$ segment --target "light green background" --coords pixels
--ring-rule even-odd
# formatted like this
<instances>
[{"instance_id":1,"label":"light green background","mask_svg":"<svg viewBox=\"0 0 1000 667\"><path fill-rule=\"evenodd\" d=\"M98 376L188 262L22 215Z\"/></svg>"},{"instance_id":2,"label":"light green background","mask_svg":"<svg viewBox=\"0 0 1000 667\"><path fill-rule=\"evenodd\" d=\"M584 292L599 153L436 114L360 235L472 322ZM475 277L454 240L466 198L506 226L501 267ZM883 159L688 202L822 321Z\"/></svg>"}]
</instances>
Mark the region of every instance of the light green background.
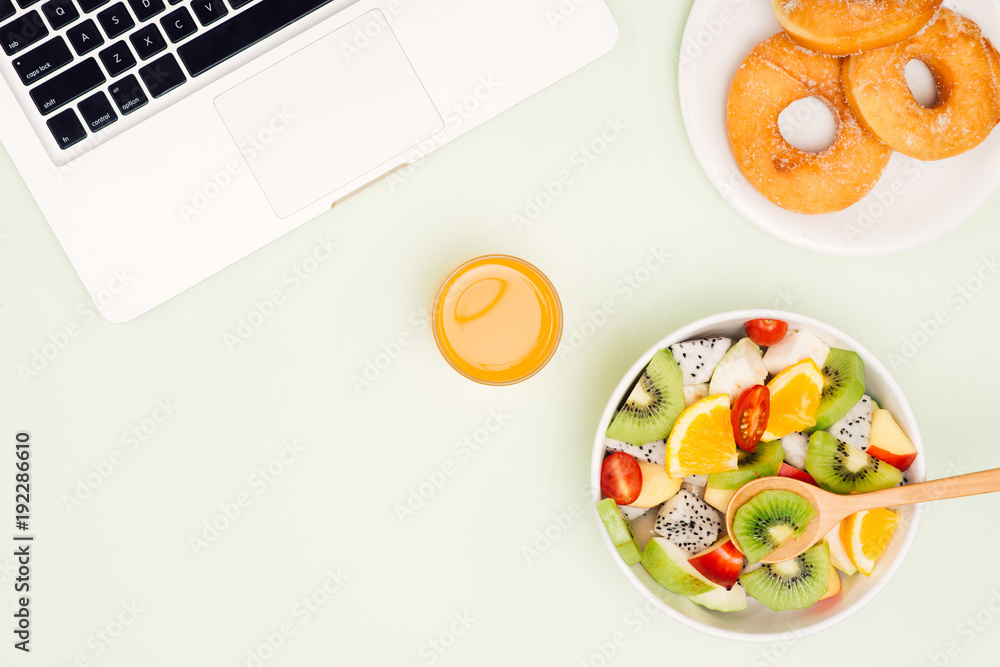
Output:
<instances>
[{"instance_id":1,"label":"light green background","mask_svg":"<svg viewBox=\"0 0 1000 667\"><path fill-rule=\"evenodd\" d=\"M662 335L699 317L725 310L778 305L822 319L854 335L889 365L915 337L920 347L894 370L921 423L931 477L997 466L998 280L986 281L969 301L953 293L997 257L998 197L956 231L924 248L881 259L845 260L801 251L770 238L734 213L704 176L688 144L678 109L675 59L690 0L610 0L622 37L613 53L425 159L403 178L379 184L137 320L121 326L93 318L87 295L8 158L0 159L0 313L1 489L12 487L14 432L29 429L34 441L34 654L16 656L5 629L0 664L68 665L80 655L102 666L247 665L248 655L284 624L295 632L264 665L601 665L598 644L624 639L607 664L923 665L937 652L940 664L993 665L1000 645L1000 596L996 497L950 501L928 510L910 556L879 598L852 619L816 637L777 645L756 646L711 639L658 614L640 621L643 599L626 583L603 545L584 493L594 429L608 395L633 360ZM441 279L462 260L493 251L523 256L549 274L564 300L567 342L574 331L591 334L522 385L491 389L464 380L440 359L422 315ZM532 225L518 231L511 218L566 168L574 180ZM188 539L243 492L252 502L208 548L196 554ZM225 339L273 289L285 299L246 342L230 350ZM80 329L43 372L24 381L17 370L73 323ZM63 499L117 450L122 464L72 512ZM397 518L397 505L449 461L452 473L412 516ZM297 288L282 278L328 237L340 248ZM338 570L350 579L305 621L293 607ZM583 172L573 155L616 119L625 129ZM530 563L522 550L577 504L585 511ZM408 343L369 386L355 390L353 377L399 337ZM254 472L278 457L287 439L303 449L263 491ZM13 606L9 549L0 547L0 609L8 627ZM114 628L122 604L134 602L143 610L109 647L93 633ZM123 435L132 428L151 430L158 399L177 406L133 451ZM608 299L615 310L599 328L580 327ZM663 267L647 274L639 270L654 251L671 255ZM948 319L931 337L918 334L939 309ZM504 424L484 437L490 411L501 412ZM452 628L464 631L441 655L428 642L448 642ZM3 492L0 517L12 515L11 493ZM625 277L648 278L639 289L626 288ZM485 441L475 453L460 441L468 437Z\"/></svg>"}]
</instances>

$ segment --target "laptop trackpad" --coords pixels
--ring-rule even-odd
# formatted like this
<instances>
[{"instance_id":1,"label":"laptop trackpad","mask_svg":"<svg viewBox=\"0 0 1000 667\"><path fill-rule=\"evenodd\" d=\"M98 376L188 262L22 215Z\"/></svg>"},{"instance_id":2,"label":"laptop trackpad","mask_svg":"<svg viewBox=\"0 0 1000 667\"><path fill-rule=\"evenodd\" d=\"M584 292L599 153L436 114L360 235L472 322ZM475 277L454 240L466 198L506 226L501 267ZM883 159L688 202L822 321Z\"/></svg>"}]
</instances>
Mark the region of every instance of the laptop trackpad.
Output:
<instances>
[{"instance_id":1,"label":"laptop trackpad","mask_svg":"<svg viewBox=\"0 0 1000 667\"><path fill-rule=\"evenodd\" d=\"M404 152L443 129L444 123L380 11L374 9L215 98L216 107L278 217L286 218Z\"/></svg>"}]
</instances>

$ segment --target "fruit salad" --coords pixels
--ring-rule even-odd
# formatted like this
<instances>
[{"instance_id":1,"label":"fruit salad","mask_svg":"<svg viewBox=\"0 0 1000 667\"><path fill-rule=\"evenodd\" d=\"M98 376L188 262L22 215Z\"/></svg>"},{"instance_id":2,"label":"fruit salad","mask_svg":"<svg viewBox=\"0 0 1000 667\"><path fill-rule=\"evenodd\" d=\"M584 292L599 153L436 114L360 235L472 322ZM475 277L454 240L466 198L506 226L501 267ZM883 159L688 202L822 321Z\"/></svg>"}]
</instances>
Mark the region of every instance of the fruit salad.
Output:
<instances>
[{"instance_id":1,"label":"fruit salad","mask_svg":"<svg viewBox=\"0 0 1000 667\"><path fill-rule=\"evenodd\" d=\"M758 561L804 530L816 512L805 499L786 491L761 492L736 513L732 535L726 535L725 511L739 487L757 478L774 475L795 478L838 494L865 493L905 483L905 472L917 457L917 450L891 414L866 393L864 363L855 351L832 348L807 329L791 330L784 321L762 319L745 322L743 339L714 336L677 343L657 352L644 369L608 427L600 481L603 498L597 504L598 513L621 557L630 566L640 565L657 584L700 605L723 613L746 610L748 595L774 611L803 609L840 593L842 576L871 575L891 540L899 518L892 509L867 510L846 518L818 543L796 558L767 565Z\"/></svg>"}]
</instances>

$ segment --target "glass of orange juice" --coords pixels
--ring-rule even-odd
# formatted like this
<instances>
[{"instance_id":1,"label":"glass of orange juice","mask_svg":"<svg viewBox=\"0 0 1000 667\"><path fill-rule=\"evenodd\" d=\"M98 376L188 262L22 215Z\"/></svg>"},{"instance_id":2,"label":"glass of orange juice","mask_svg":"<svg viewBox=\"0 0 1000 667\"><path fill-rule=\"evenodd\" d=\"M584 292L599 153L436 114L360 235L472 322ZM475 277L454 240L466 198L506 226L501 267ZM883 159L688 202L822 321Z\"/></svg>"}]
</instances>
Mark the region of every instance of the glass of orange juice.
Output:
<instances>
[{"instance_id":1,"label":"glass of orange juice","mask_svg":"<svg viewBox=\"0 0 1000 667\"><path fill-rule=\"evenodd\" d=\"M535 374L551 359L559 344L563 323L562 307L554 286L541 271L526 261L506 255L487 255L470 260L453 271L438 290L433 310L433 328L435 340L443 356L458 372L475 381L491 385L504 385L520 382Z\"/></svg>"}]
</instances>

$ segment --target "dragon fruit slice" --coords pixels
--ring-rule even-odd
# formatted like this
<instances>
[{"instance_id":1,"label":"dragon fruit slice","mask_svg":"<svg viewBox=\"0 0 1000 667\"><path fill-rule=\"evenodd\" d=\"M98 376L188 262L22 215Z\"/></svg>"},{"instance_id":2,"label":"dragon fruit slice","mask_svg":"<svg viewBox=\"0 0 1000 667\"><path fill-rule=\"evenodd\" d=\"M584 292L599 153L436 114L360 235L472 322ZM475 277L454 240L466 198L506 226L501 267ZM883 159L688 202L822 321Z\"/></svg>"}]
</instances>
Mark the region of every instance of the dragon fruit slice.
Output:
<instances>
[{"instance_id":1,"label":"dragon fruit slice","mask_svg":"<svg viewBox=\"0 0 1000 667\"><path fill-rule=\"evenodd\" d=\"M684 478L680 489L685 490L700 500L704 500L707 484L707 475L691 475Z\"/></svg>"},{"instance_id":2,"label":"dragon fruit slice","mask_svg":"<svg viewBox=\"0 0 1000 667\"><path fill-rule=\"evenodd\" d=\"M785 463L800 470L805 470L808 450L809 434L802 432L794 432L780 439L781 446L785 454L784 459Z\"/></svg>"},{"instance_id":3,"label":"dragon fruit slice","mask_svg":"<svg viewBox=\"0 0 1000 667\"><path fill-rule=\"evenodd\" d=\"M707 483L708 475L689 475L684 478L684 483L694 486L706 487Z\"/></svg>"},{"instance_id":4,"label":"dragon fruit slice","mask_svg":"<svg viewBox=\"0 0 1000 667\"><path fill-rule=\"evenodd\" d=\"M874 405L874 400L865 394L859 402L848 411L843 418L833 424L829 429L829 433L844 443L858 448L863 451L867 449L869 445Z\"/></svg>"},{"instance_id":5,"label":"dragon fruit slice","mask_svg":"<svg viewBox=\"0 0 1000 667\"><path fill-rule=\"evenodd\" d=\"M606 449L612 451L620 451L628 454L639 460L659 465L665 465L666 461L666 440L660 440L642 445L634 445L609 438L607 438L605 442Z\"/></svg>"},{"instance_id":6,"label":"dragon fruit slice","mask_svg":"<svg viewBox=\"0 0 1000 667\"><path fill-rule=\"evenodd\" d=\"M715 543L722 528L721 514L686 490L682 489L672 498L663 504L657 517L654 532L668 540L690 555L694 555Z\"/></svg>"},{"instance_id":7,"label":"dragon fruit slice","mask_svg":"<svg viewBox=\"0 0 1000 667\"><path fill-rule=\"evenodd\" d=\"M622 505L618 507L622 514L627 520L632 521L644 516L648 510L647 508L639 508Z\"/></svg>"},{"instance_id":8,"label":"dragon fruit slice","mask_svg":"<svg viewBox=\"0 0 1000 667\"><path fill-rule=\"evenodd\" d=\"M709 383L701 383L703 384L690 385L686 385L683 387L685 402L685 406L688 407L698 401L709 396Z\"/></svg>"},{"instance_id":9,"label":"dragon fruit slice","mask_svg":"<svg viewBox=\"0 0 1000 667\"><path fill-rule=\"evenodd\" d=\"M712 337L677 343L669 347L682 372L684 385L695 385L708 383L716 366L726 352L732 346L732 339L725 337Z\"/></svg>"}]
</instances>

